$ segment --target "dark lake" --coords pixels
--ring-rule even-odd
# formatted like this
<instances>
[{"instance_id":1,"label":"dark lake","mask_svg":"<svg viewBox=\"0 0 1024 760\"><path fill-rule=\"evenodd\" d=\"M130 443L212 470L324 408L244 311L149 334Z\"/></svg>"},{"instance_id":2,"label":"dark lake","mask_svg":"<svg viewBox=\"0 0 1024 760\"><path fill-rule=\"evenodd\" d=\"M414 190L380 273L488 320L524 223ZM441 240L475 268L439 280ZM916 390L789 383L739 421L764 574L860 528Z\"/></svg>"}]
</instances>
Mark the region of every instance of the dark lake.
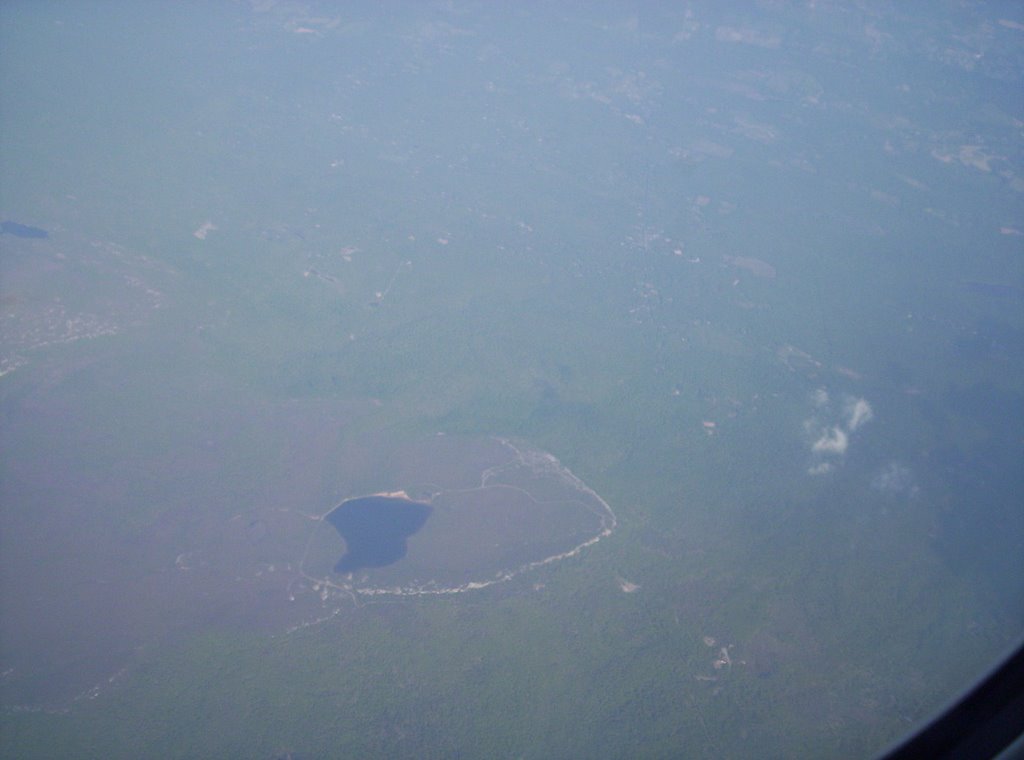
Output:
<instances>
[{"instance_id":1,"label":"dark lake","mask_svg":"<svg viewBox=\"0 0 1024 760\"><path fill-rule=\"evenodd\" d=\"M407 552L407 538L423 528L433 508L427 504L396 497L368 496L347 500L330 512L326 519L339 532L346 544L347 550L335 566L334 571L339 574L345 574L359 569L382 567L392 564L403 558Z\"/></svg>"},{"instance_id":2,"label":"dark lake","mask_svg":"<svg viewBox=\"0 0 1024 760\"><path fill-rule=\"evenodd\" d=\"M47 238L49 233L45 230L11 221L3 221L0 225L0 234L11 234L17 237L28 238Z\"/></svg>"}]
</instances>

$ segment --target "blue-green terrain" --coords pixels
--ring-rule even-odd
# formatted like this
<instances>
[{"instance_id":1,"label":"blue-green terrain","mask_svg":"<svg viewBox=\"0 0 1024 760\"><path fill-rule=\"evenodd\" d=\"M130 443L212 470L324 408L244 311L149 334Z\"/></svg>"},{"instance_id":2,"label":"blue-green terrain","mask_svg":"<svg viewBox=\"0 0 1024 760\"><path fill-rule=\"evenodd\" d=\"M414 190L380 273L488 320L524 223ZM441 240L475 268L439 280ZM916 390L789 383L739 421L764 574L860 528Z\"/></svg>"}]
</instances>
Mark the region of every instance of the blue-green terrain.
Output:
<instances>
[{"instance_id":1,"label":"blue-green terrain","mask_svg":"<svg viewBox=\"0 0 1024 760\"><path fill-rule=\"evenodd\" d=\"M919 725L1008 651L1024 630L1024 161L1024 17L1018 4L839 3L332 3L262 0L249 3L7 3L0 6L0 218L48 235L0 235L0 755L12 757L871 757ZM332 572L347 547L324 517L348 498L402 492L434 509L394 564Z\"/></svg>"}]
</instances>

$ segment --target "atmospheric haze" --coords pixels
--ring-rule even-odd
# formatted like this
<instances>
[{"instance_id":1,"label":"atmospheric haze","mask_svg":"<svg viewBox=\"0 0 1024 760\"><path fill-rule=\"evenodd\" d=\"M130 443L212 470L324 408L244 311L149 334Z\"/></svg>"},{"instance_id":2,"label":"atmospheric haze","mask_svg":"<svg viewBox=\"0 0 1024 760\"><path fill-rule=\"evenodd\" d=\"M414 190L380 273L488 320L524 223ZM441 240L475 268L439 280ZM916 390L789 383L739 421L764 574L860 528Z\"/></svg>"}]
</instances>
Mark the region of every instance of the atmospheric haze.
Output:
<instances>
[{"instance_id":1,"label":"atmospheric haze","mask_svg":"<svg viewBox=\"0 0 1024 760\"><path fill-rule=\"evenodd\" d=\"M4 3L0 8L0 674L0 755L12 757L869 757L928 718L1006 652L1024 630L1024 418L1024 171L1021 148L1024 16L1015 4L771 3L335 3L257 0L226 3ZM420 504L344 533L329 518L338 506L370 495Z\"/></svg>"}]
</instances>

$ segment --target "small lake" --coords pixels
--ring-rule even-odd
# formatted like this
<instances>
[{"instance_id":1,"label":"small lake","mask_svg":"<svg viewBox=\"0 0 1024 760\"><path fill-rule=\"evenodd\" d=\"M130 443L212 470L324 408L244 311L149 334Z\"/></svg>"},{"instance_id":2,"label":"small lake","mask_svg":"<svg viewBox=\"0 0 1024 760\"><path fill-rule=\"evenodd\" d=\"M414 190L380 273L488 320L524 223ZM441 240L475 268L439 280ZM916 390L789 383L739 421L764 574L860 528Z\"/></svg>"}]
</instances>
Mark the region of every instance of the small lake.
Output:
<instances>
[{"instance_id":1,"label":"small lake","mask_svg":"<svg viewBox=\"0 0 1024 760\"><path fill-rule=\"evenodd\" d=\"M346 500L327 515L326 519L338 532L346 543L346 552L334 567L334 573L345 574L364 568L375 568L388 566L402 559L407 554L407 539L422 528L432 512L432 507L427 504L397 497L377 496L367 496Z\"/></svg>"},{"instance_id":2,"label":"small lake","mask_svg":"<svg viewBox=\"0 0 1024 760\"><path fill-rule=\"evenodd\" d=\"M23 238L47 238L49 233L45 230L11 221L3 221L0 225L0 234L9 234Z\"/></svg>"}]
</instances>

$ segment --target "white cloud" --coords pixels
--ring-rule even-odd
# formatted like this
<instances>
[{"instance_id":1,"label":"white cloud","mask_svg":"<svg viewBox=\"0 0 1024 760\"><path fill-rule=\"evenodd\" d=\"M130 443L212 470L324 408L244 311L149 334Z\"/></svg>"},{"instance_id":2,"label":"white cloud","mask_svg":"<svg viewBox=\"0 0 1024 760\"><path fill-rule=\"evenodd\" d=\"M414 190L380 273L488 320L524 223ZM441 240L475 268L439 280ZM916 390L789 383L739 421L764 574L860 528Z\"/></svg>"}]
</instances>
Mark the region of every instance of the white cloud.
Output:
<instances>
[{"instance_id":1,"label":"white cloud","mask_svg":"<svg viewBox=\"0 0 1024 760\"><path fill-rule=\"evenodd\" d=\"M849 439L847 433L837 426L825 431L812 446L812 451L816 453L831 453L839 455L844 454L848 446Z\"/></svg>"},{"instance_id":2,"label":"white cloud","mask_svg":"<svg viewBox=\"0 0 1024 760\"><path fill-rule=\"evenodd\" d=\"M873 488L884 493L897 494L905 493L911 496L916 496L919 490L912 472L909 468L896 461L892 461L876 473L871 482Z\"/></svg>"},{"instance_id":3,"label":"white cloud","mask_svg":"<svg viewBox=\"0 0 1024 760\"><path fill-rule=\"evenodd\" d=\"M844 409L848 421L847 423L848 429L852 432L873 419L874 414L872 408L868 402L862 398L856 399L852 398L847 398Z\"/></svg>"},{"instance_id":4,"label":"white cloud","mask_svg":"<svg viewBox=\"0 0 1024 760\"><path fill-rule=\"evenodd\" d=\"M855 431L863 426L873 418L874 414L871 406L866 399L847 395L843 396L841 406L832 400L828 392L823 386L812 391L809 399L815 410L812 416L803 423L810 447L811 457L808 474L813 475L822 475L830 472L840 465Z\"/></svg>"}]
</instances>

